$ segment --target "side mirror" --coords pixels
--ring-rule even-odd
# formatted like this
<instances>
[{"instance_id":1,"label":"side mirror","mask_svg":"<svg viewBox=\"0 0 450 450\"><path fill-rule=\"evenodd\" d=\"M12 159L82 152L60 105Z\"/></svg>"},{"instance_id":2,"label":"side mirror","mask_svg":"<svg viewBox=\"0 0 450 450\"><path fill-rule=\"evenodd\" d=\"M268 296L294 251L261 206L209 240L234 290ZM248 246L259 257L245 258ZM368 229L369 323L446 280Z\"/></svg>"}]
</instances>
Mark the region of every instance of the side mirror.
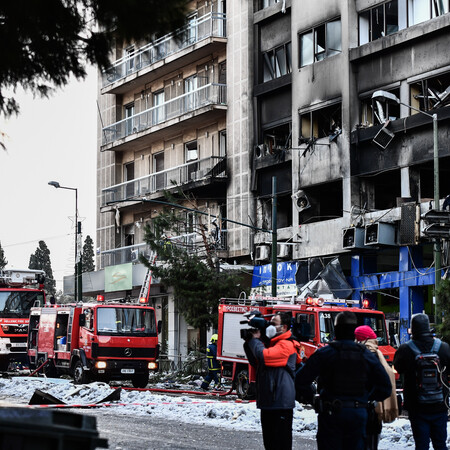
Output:
<instances>
[{"instance_id":1,"label":"side mirror","mask_svg":"<svg viewBox=\"0 0 450 450\"><path fill-rule=\"evenodd\" d=\"M162 329L162 320L160 320L157 322L157 326L158 334L160 334Z\"/></svg>"},{"instance_id":2,"label":"side mirror","mask_svg":"<svg viewBox=\"0 0 450 450\"><path fill-rule=\"evenodd\" d=\"M86 317L84 313L82 313L81 315L80 313L79 320L79 325L81 326L85 326L86 324Z\"/></svg>"}]
</instances>

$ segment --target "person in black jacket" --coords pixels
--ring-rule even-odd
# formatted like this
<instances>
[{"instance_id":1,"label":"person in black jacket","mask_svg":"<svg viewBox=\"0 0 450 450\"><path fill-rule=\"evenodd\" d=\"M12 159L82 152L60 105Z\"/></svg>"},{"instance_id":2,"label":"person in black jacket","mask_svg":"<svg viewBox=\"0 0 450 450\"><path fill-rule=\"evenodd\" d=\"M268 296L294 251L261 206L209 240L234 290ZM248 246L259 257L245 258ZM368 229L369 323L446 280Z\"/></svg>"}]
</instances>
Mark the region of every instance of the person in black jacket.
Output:
<instances>
[{"instance_id":1,"label":"person in black jacket","mask_svg":"<svg viewBox=\"0 0 450 450\"><path fill-rule=\"evenodd\" d=\"M392 387L388 375L376 356L368 350L361 344L354 342L355 337L354 332L357 325L357 319L355 313L348 311L343 311L336 316L334 325L335 339L328 345L319 349L312 354L296 375L296 386L297 394L314 404L318 417L317 445L319 450L363 450L365 446L365 439L368 410L371 406L370 401L381 401L390 396ZM317 379L317 388L319 395L315 397L314 402L312 396L313 392L312 383Z\"/></svg>"},{"instance_id":2,"label":"person in black jacket","mask_svg":"<svg viewBox=\"0 0 450 450\"><path fill-rule=\"evenodd\" d=\"M251 364L257 366L256 378L257 406L261 411L261 424L265 450L290 450L292 446L292 432L293 410L295 403L295 396L294 375L296 364L300 363L299 349L300 345L297 341L292 339L292 335L290 330L292 318L290 313L283 312L273 316L270 323L274 330L275 336L271 337L268 349L260 339L262 333L258 330L254 333L252 338L244 344L244 349Z\"/></svg>"},{"instance_id":3,"label":"person in black jacket","mask_svg":"<svg viewBox=\"0 0 450 450\"><path fill-rule=\"evenodd\" d=\"M403 344L398 348L394 357L394 366L398 373L403 375L404 386L404 407L408 412L416 448L421 450L429 448L430 437L435 450L447 449L446 443L447 435L447 422L448 412L445 399L448 398L448 372L442 369L450 367L450 347L447 343L442 342L437 352L440 362L441 379L443 386L442 399L425 403L420 398L416 378L416 356L409 343ZM432 348L435 341L431 331L428 316L424 314L414 314L411 319L411 327L412 341L421 352L428 353Z\"/></svg>"},{"instance_id":4,"label":"person in black jacket","mask_svg":"<svg viewBox=\"0 0 450 450\"><path fill-rule=\"evenodd\" d=\"M220 364L217 359L217 344L218 336L217 334L213 334L210 339L210 343L207 348L208 372L201 385L202 390L207 390L210 384L214 379L216 389L220 384L220 372L221 368Z\"/></svg>"}]
</instances>

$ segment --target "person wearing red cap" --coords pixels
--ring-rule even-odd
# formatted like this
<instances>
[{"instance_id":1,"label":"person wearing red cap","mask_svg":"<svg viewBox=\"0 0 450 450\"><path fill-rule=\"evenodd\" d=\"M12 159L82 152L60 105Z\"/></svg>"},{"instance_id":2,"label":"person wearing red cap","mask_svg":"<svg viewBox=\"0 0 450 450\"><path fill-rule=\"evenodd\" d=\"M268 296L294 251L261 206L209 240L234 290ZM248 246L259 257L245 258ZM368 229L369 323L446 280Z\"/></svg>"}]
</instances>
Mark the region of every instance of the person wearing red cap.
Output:
<instances>
[{"instance_id":1,"label":"person wearing red cap","mask_svg":"<svg viewBox=\"0 0 450 450\"><path fill-rule=\"evenodd\" d=\"M378 348L377 336L373 329L368 325L360 326L355 329L355 340L365 345L367 349L376 355L389 376L392 386L391 396L381 402L377 402L375 409L369 410L369 414L366 431L366 449L371 450L377 450L379 438L382 428L382 423L388 423L392 422L398 417L399 413L397 401L395 375L391 368L388 365L382 353Z\"/></svg>"}]
</instances>

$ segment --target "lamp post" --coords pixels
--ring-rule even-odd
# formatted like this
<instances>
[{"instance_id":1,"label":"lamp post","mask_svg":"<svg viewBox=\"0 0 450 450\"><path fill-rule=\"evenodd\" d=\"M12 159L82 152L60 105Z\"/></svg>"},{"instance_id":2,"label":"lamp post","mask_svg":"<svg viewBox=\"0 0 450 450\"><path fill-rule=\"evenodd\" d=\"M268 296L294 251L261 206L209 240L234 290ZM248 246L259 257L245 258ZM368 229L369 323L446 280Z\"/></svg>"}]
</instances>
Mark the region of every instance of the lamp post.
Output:
<instances>
[{"instance_id":1,"label":"lamp post","mask_svg":"<svg viewBox=\"0 0 450 450\"><path fill-rule=\"evenodd\" d=\"M63 189L75 191L75 253L74 290L74 294L75 300L81 302L82 300L82 275L81 260L81 256L78 251L78 241L81 236L81 222L78 221L78 195L77 188L68 187L62 186L56 181L49 181L48 184L58 189L58 188ZM81 241L80 244L81 247Z\"/></svg>"},{"instance_id":2,"label":"lamp post","mask_svg":"<svg viewBox=\"0 0 450 450\"><path fill-rule=\"evenodd\" d=\"M433 157L434 179L434 200L435 208L438 212L440 208L439 201L440 197L439 192L439 165L438 142L438 130L437 113L430 114L412 106L404 103L399 100L397 96L387 91L380 90L373 93L372 99L377 100L392 101L431 118L433 122ZM440 284L441 278L441 255L440 240L436 236L434 244L435 285L435 295L436 305L435 310L437 324L441 323L442 319L441 315L442 315L436 292Z\"/></svg>"}]
</instances>

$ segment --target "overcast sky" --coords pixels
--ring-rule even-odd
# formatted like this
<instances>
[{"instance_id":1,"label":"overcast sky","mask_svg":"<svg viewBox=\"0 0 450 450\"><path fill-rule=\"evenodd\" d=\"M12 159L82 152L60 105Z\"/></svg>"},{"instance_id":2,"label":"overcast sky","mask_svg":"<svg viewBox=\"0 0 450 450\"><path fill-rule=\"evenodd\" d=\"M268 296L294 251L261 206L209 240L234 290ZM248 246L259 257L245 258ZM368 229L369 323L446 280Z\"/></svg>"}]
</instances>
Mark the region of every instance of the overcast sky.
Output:
<instances>
[{"instance_id":1,"label":"overcast sky","mask_svg":"<svg viewBox=\"0 0 450 450\"><path fill-rule=\"evenodd\" d=\"M57 282L57 289L62 289L63 276L74 274L74 237L75 191L56 189L47 183L53 180L58 181L60 185L78 189L78 212L82 222L83 243L88 234L93 239L95 252L96 200L96 164L97 78L95 69L91 68L87 79L82 82L73 81L65 88L57 91L47 99L34 99L30 93L16 95L21 107L20 115L7 120L0 118L0 131L6 132L6 152L0 149L0 181L1 193L0 206L0 241L10 268L28 268L30 255L36 250L39 240L44 240L49 248L54 278Z\"/></svg>"}]
</instances>

